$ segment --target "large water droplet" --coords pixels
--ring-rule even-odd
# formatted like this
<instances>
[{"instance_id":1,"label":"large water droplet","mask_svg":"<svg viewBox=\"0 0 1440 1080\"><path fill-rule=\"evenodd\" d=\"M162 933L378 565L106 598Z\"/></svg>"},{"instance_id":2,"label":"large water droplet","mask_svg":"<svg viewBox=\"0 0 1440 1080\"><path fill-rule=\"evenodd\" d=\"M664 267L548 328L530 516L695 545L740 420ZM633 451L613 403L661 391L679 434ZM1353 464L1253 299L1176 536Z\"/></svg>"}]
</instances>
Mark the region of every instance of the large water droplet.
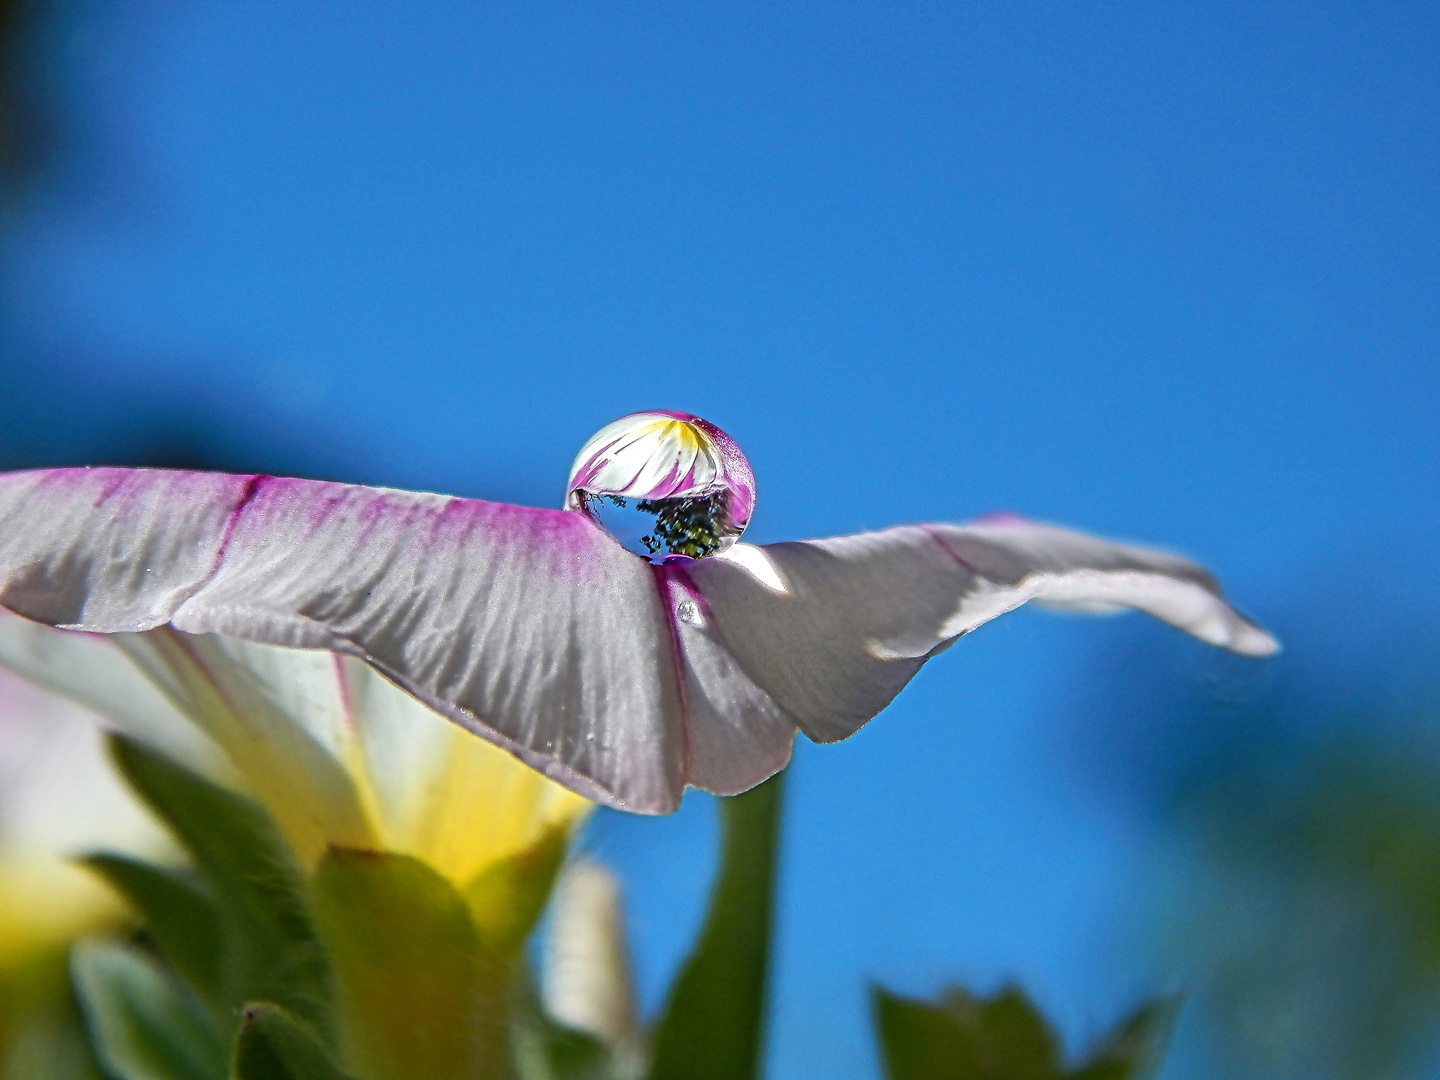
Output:
<instances>
[{"instance_id":1,"label":"large water droplet","mask_svg":"<svg viewBox=\"0 0 1440 1080\"><path fill-rule=\"evenodd\" d=\"M631 414L605 426L585 444L572 466L565 499L565 508L586 513L627 549L656 563L704 558L722 552L739 537L748 524L755 504L755 481L742 451L726 433L704 420L687 413L652 411Z\"/></svg>"}]
</instances>

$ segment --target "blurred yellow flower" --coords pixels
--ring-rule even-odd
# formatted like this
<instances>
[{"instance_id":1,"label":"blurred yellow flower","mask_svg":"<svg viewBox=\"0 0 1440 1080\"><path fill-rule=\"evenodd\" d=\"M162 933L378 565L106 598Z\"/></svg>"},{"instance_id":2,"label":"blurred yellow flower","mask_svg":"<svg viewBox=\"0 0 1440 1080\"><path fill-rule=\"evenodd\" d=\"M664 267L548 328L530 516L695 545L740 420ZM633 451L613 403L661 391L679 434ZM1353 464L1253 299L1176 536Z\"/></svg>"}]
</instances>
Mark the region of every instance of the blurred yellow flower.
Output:
<instances>
[{"instance_id":1,"label":"blurred yellow flower","mask_svg":"<svg viewBox=\"0 0 1440 1080\"><path fill-rule=\"evenodd\" d=\"M530 848L548 832L574 823L592 804L443 718L358 660L328 652L285 648L214 635L188 635L163 627L137 634L98 635L53 629L0 612L0 664L97 711L117 729L220 783L254 796L267 807L300 860L312 866L331 845L407 854L420 860L462 887L496 861Z\"/></svg>"},{"instance_id":2,"label":"blurred yellow flower","mask_svg":"<svg viewBox=\"0 0 1440 1080\"><path fill-rule=\"evenodd\" d=\"M89 713L0 669L0 972L15 969L36 955L64 945L78 934L122 918L120 901L97 878L73 862L73 857L103 848L154 857L169 848L162 831L124 787L105 758L99 725Z\"/></svg>"}]
</instances>

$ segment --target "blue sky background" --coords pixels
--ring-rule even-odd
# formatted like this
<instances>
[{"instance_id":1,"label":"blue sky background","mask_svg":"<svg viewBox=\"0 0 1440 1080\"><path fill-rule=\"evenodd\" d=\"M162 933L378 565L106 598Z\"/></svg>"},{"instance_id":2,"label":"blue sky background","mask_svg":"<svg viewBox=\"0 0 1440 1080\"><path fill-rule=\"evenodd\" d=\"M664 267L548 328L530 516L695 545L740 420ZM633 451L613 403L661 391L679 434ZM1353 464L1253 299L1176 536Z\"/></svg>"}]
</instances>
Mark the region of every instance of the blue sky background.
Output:
<instances>
[{"instance_id":1,"label":"blue sky background","mask_svg":"<svg viewBox=\"0 0 1440 1080\"><path fill-rule=\"evenodd\" d=\"M1290 650L1273 664L1236 666L1139 619L1074 621L1022 611L941 656L873 725L840 746L799 746L791 778L771 1062L777 1079L876 1077L863 989L870 979L917 994L955 978L982 989L1019 977L1079 1044L1143 994L1184 980L1148 947L1157 831L1145 792L1151 769L1194 735L1146 728L1141 659L1199 696L1247 698L1302 668L1324 689L1431 649L1440 539L1440 266L1440 66L1434 62L1440 9L1422 3L551 3L119 0L75 6L51 39L65 150L10 224L0 267L0 456L8 466L190 454L232 469L283 471L556 506L573 453L604 422L639 408L687 409L724 426L750 455L760 491L750 539L765 542L1004 509L1187 551L1213 567L1242 606L1285 637ZM592 843L627 875L643 991L653 1005L693 929L709 873L714 806L701 795L664 822L604 816ZM1181 1053L1166 1078L1199 1075Z\"/></svg>"}]
</instances>

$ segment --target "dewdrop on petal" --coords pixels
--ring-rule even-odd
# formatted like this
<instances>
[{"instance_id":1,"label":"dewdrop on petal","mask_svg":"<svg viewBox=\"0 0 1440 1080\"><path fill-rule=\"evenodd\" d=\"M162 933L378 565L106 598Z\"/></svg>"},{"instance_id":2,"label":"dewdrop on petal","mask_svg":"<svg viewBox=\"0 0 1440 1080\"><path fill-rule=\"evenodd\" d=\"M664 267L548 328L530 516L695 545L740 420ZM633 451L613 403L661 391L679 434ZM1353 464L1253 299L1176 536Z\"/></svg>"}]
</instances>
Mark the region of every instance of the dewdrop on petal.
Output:
<instances>
[{"instance_id":1,"label":"dewdrop on petal","mask_svg":"<svg viewBox=\"0 0 1440 1080\"><path fill-rule=\"evenodd\" d=\"M648 411L631 414L605 426L585 444L573 464L567 488L565 508L585 512L623 545L658 562L677 559L701 559L727 550L747 527L755 504L755 480L744 454L726 433L701 418L680 412Z\"/></svg>"}]
</instances>

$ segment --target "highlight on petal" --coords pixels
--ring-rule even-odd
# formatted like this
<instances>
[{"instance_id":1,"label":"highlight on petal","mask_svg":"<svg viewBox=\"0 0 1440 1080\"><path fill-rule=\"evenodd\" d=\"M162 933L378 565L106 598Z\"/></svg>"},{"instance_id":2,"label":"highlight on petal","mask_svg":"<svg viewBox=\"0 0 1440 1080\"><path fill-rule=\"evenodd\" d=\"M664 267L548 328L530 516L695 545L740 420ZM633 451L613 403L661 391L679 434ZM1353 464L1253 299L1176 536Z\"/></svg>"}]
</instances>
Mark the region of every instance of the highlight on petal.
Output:
<instances>
[{"instance_id":1,"label":"highlight on petal","mask_svg":"<svg viewBox=\"0 0 1440 1080\"><path fill-rule=\"evenodd\" d=\"M585 511L625 544L630 530L612 527L605 519L607 506L629 510L629 502L636 501L636 511L655 518L639 541L651 556L702 558L728 548L747 526L754 508L755 484L747 459L731 438L716 426L690 414L666 411L635 412L609 424L587 442L573 464L566 492L566 509Z\"/></svg>"}]
</instances>

